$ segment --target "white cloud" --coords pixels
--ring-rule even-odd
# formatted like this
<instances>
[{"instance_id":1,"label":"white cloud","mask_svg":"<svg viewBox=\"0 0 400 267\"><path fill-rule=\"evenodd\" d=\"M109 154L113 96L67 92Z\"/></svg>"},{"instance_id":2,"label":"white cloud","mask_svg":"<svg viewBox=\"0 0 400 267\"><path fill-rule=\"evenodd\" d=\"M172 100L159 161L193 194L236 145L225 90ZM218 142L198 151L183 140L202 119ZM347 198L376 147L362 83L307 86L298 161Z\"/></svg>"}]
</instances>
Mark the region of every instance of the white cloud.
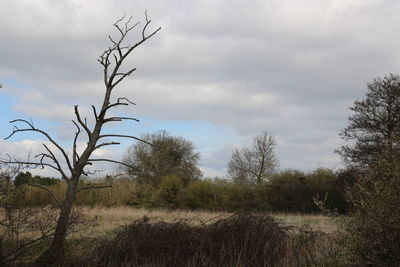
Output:
<instances>
[{"instance_id":1,"label":"white cloud","mask_svg":"<svg viewBox=\"0 0 400 267\"><path fill-rule=\"evenodd\" d=\"M29 140L15 141L13 142L0 140L0 146L2 153L0 153L0 158L6 161L10 158L8 157L11 156L13 160L27 162L40 162L41 156L36 157L42 153L47 153L43 145L44 143L52 152L60 163L62 168L67 175L70 175L67 164L59 150L48 141L38 140ZM96 170L100 171L103 175L115 172L116 168L116 165L108 162L96 162L89 168L91 171ZM106 149L98 149L93 154L93 158L100 158L104 159L120 160L120 156L114 152ZM60 177L60 174L57 170L47 167L43 169L40 167L30 169L33 174L37 174L47 176ZM77 144L77 152L82 153L86 146L86 144L81 142ZM64 148L69 158L72 153L72 149ZM55 166L55 164L51 161L44 161L45 163L49 163Z\"/></svg>"}]
</instances>

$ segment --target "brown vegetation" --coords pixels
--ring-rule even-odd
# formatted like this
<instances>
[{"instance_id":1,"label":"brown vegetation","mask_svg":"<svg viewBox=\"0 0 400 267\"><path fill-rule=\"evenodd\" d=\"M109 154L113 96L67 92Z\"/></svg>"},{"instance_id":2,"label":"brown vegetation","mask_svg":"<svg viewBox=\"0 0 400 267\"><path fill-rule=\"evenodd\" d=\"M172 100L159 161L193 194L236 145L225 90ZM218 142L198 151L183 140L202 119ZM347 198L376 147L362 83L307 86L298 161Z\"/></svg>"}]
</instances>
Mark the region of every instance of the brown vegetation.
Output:
<instances>
[{"instance_id":1,"label":"brown vegetation","mask_svg":"<svg viewBox=\"0 0 400 267\"><path fill-rule=\"evenodd\" d=\"M321 232L311 231L307 228L285 226L279 223L269 216L261 214L240 214L216 218L211 222L194 225L189 220L182 220L171 223L160 221L151 221L146 217L122 228L113 238L100 241L97 239L85 244L80 250L74 250L63 263L67 265L73 265L78 263L93 266L306 266L319 265L326 261L328 256L335 248L328 235Z\"/></svg>"}]
</instances>

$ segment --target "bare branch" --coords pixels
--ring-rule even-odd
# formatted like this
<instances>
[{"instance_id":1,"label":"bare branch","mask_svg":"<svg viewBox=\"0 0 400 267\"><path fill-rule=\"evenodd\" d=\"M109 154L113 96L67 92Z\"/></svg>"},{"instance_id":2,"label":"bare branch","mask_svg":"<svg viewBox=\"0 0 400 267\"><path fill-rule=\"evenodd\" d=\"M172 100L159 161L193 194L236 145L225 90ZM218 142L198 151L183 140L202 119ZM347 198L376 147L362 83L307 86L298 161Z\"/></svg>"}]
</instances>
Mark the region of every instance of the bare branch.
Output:
<instances>
[{"instance_id":1,"label":"bare branch","mask_svg":"<svg viewBox=\"0 0 400 267\"><path fill-rule=\"evenodd\" d=\"M126 30L126 34L127 33L133 29L138 25L142 23L140 22L135 23L133 26L132 26Z\"/></svg>"},{"instance_id":2,"label":"bare branch","mask_svg":"<svg viewBox=\"0 0 400 267\"><path fill-rule=\"evenodd\" d=\"M124 135L110 134L106 134L104 135L100 135L99 138L114 137L127 138L134 139L138 141L140 141L149 145L153 146L154 145L142 139L138 138L134 136Z\"/></svg>"},{"instance_id":3,"label":"bare branch","mask_svg":"<svg viewBox=\"0 0 400 267\"><path fill-rule=\"evenodd\" d=\"M108 37L110 41L115 45L113 46L117 46L118 45L117 42L114 41L110 35Z\"/></svg>"},{"instance_id":4,"label":"bare branch","mask_svg":"<svg viewBox=\"0 0 400 267\"><path fill-rule=\"evenodd\" d=\"M69 180L67 176L64 172L59 162L56 158L52 151L44 144L43 145L47 151L48 151L51 156L52 157L50 157L57 166L57 169L62 176L62 178L66 180L68 182Z\"/></svg>"},{"instance_id":5,"label":"bare branch","mask_svg":"<svg viewBox=\"0 0 400 267\"><path fill-rule=\"evenodd\" d=\"M129 104L136 105L135 103L130 101L128 98L124 97L117 99L117 102L110 104L105 108L102 110L99 116L100 117L104 117L104 116L107 111L108 110L114 107L123 105L124 106L128 106ZM127 102L122 102L123 100Z\"/></svg>"},{"instance_id":6,"label":"bare branch","mask_svg":"<svg viewBox=\"0 0 400 267\"><path fill-rule=\"evenodd\" d=\"M130 75L134 70L134 69L131 70L125 73L126 75L123 76L118 79L117 82L113 83L113 81L116 76L121 65L124 60L132 51L154 35L160 30L161 30L161 27L160 27L147 36L145 34L147 28L151 21L152 20L148 20L147 14L147 10L145 13L146 21L146 23L142 30L142 39L134 45L129 48L124 54L120 54L120 58L119 59L116 63L112 73L110 76L107 84L107 88L113 88L125 78L125 77ZM128 29L126 25L125 30L124 32L118 25L118 23L122 20L120 20L113 25L117 28L121 35L121 37L118 43L119 44L116 48L117 51L119 49L118 48L121 43L129 31L133 29L138 23L135 24L135 25ZM129 18L128 23L131 22Z\"/></svg>"},{"instance_id":7,"label":"bare branch","mask_svg":"<svg viewBox=\"0 0 400 267\"><path fill-rule=\"evenodd\" d=\"M96 119L96 122L98 118L97 115L96 107L93 105L92 106L94 118Z\"/></svg>"},{"instance_id":8,"label":"bare branch","mask_svg":"<svg viewBox=\"0 0 400 267\"><path fill-rule=\"evenodd\" d=\"M118 73L118 76L119 74L121 76L117 81L110 86L114 87L120 83L125 77L130 76L135 70L136 72L136 68L134 68L125 73ZM113 76L115 77L117 76L117 74L115 75Z\"/></svg>"},{"instance_id":9,"label":"bare branch","mask_svg":"<svg viewBox=\"0 0 400 267\"><path fill-rule=\"evenodd\" d=\"M77 153L77 143L78 137L81 131L81 130L78 124L73 120L72 121L76 127L77 129L77 131L76 131L73 143L73 166L75 167L78 160L78 156L79 157Z\"/></svg>"},{"instance_id":10,"label":"bare branch","mask_svg":"<svg viewBox=\"0 0 400 267\"><path fill-rule=\"evenodd\" d=\"M101 170L96 170L92 171L88 170L82 170L82 174L87 176L96 174L97 172L101 172ZM93 164L88 164L91 165Z\"/></svg>"},{"instance_id":11,"label":"bare branch","mask_svg":"<svg viewBox=\"0 0 400 267\"><path fill-rule=\"evenodd\" d=\"M56 196L50 189L38 184L34 184L28 183L28 185L35 187L37 187L45 191L50 194L53 199L56 203L58 207L60 206L60 202Z\"/></svg>"},{"instance_id":12,"label":"bare branch","mask_svg":"<svg viewBox=\"0 0 400 267\"><path fill-rule=\"evenodd\" d=\"M118 145L121 143L119 142L106 142L101 144L100 144L96 146L95 146L94 150L96 150L101 147L111 145Z\"/></svg>"},{"instance_id":13,"label":"bare branch","mask_svg":"<svg viewBox=\"0 0 400 267\"><path fill-rule=\"evenodd\" d=\"M74 108L75 114L78 121L81 126L83 127L87 134L90 140L92 133L87 126L88 125L84 122L82 120L80 116L79 110L78 109L78 105L75 105Z\"/></svg>"},{"instance_id":14,"label":"bare branch","mask_svg":"<svg viewBox=\"0 0 400 267\"><path fill-rule=\"evenodd\" d=\"M104 123L113 122L115 122L125 120L132 120L138 122L139 122L139 120L135 118L129 117L109 117L111 118L104 119Z\"/></svg>"},{"instance_id":15,"label":"bare branch","mask_svg":"<svg viewBox=\"0 0 400 267\"><path fill-rule=\"evenodd\" d=\"M38 167L44 168L44 166L52 168L58 171L58 168L48 163L42 162L38 162L22 161L9 159L9 160L0 159L0 163L7 164L16 164L28 166L35 169Z\"/></svg>"},{"instance_id":16,"label":"bare branch","mask_svg":"<svg viewBox=\"0 0 400 267\"><path fill-rule=\"evenodd\" d=\"M120 103L120 101L124 100L128 102L130 104L135 105L137 104L133 102L128 99L129 98L123 97L121 97L117 99L117 103Z\"/></svg>"},{"instance_id":17,"label":"bare branch","mask_svg":"<svg viewBox=\"0 0 400 267\"><path fill-rule=\"evenodd\" d=\"M130 168L133 167L123 162L109 159L88 159L88 162L109 162L123 165Z\"/></svg>"},{"instance_id":18,"label":"bare branch","mask_svg":"<svg viewBox=\"0 0 400 267\"><path fill-rule=\"evenodd\" d=\"M124 35L123 31L122 31L118 25L118 23L124 20L126 16L126 13L124 13L124 15L113 24L119 31L121 34L122 35Z\"/></svg>"},{"instance_id":19,"label":"bare branch","mask_svg":"<svg viewBox=\"0 0 400 267\"><path fill-rule=\"evenodd\" d=\"M147 14L147 10L145 10L145 15L146 23L142 31L142 37L143 39L147 38L145 36L145 32L148 25L150 24L151 20L149 22Z\"/></svg>"},{"instance_id":20,"label":"bare branch","mask_svg":"<svg viewBox=\"0 0 400 267\"><path fill-rule=\"evenodd\" d=\"M22 119L18 119L10 121L10 123L14 123L21 122L27 124L30 128L26 128L20 129L15 126L13 132L7 137L4 139L6 140L10 138L15 134L19 132L28 132L28 131L32 132L36 132L42 134L62 153L65 160L70 171L72 172L72 167L66 151L56 142L54 140L48 133L44 131L34 127L33 123L26 121L28 120Z\"/></svg>"}]
</instances>

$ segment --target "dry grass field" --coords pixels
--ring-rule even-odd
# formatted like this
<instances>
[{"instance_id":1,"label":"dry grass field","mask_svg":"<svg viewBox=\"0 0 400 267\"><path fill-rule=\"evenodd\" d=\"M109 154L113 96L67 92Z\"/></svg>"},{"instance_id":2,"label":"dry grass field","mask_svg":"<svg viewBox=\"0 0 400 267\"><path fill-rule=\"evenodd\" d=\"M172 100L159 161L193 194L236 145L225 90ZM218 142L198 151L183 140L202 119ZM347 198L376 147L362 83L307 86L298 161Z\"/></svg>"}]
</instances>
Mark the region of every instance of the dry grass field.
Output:
<instances>
[{"instance_id":1,"label":"dry grass field","mask_svg":"<svg viewBox=\"0 0 400 267\"><path fill-rule=\"evenodd\" d=\"M319 215L289 214L233 214L220 212L192 211L157 209L149 210L123 206L114 208L96 207L78 207L75 212L76 220L68 239L65 258L60 262L60 266L75 266L79 263L97 266L197 266L201 263L207 262L208 266L263 266L267 263L273 266L341 266L340 261L330 255L336 255L338 248L334 241L336 233L340 228L340 221L330 217ZM27 252L29 256L16 264L28 264L30 259L35 259L48 244L44 241L38 243ZM40 233L36 231L23 231L20 238L36 238ZM36 213L39 220L45 222L47 217L40 213ZM50 212L51 208L41 209ZM276 220L271 219L270 215Z\"/></svg>"},{"instance_id":2,"label":"dry grass field","mask_svg":"<svg viewBox=\"0 0 400 267\"><path fill-rule=\"evenodd\" d=\"M212 222L230 215L230 213L202 211L191 211L156 209L151 210L135 208L124 206L110 208L102 207L96 207L92 208L86 207L82 208L82 213L92 224L83 231L91 235L101 235L112 232L122 226L128 225L137 220L146 218L152 221L162 221L172 223L180 221L186 221L190 224L197 224L212 223ZM308 226L312 229L321 231L327 233L331 233L340 230L340 220L323 215L301 214L289 214L281 213L279 214L271 214L277 221L290 226Z\"/></svg>"}]
</instances>

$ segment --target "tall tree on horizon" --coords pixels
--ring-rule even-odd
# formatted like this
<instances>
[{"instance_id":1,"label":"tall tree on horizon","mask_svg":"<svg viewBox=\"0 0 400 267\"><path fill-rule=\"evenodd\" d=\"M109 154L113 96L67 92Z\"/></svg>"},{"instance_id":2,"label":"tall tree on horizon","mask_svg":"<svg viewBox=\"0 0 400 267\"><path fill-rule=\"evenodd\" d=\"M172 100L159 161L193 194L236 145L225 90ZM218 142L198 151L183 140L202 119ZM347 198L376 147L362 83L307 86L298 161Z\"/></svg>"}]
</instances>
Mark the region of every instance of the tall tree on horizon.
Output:
<instances>
[{"instance_id":1,"label":"tall tree on horizon","mask_svg":"<svg viewBox=\"0 0 400 267\"><path fill-rule=\"evenodd\" d=\"M353 208L346 226L347 234L346 245L351 263L357 266L400 266L400 163L400 76L396 74L390 74L382 78L377 78L368 84L368 90L365 98L354 102L350 109L354 112L349 118L349 125L341 133L341 138L347 142L337 151L343 158L348 167L353 168L357 171L355 181L347 190L347 199Z\"/></svg>"},{"instance_id":2,"label":"tall tree on horizon","mask_svg":"<svg viewBox=\"0 0 400 267\"><path fill-rule=\"evenodd\" d=\"M382 78L377 78L367 85L368 90L365 98L354 102L350 109L353 113L349 118L349 125L341 131L340 136L346 143L337 151L348 165L354 166L363 169L375 166L384 159L391 161L395 154L400 154L400 76L395 74L390 74Z\"/></svg>"},{"instance_id":3,"label":"tall tree on horizon","mask_svg":"<svg viewBox=\"0 0 400 267\"><path fill-rule=\"evenodd\" d=\"M274 173L278 165L278 161L274 151L276 144L275 138L266 131L265 131L255 137L250 147L244 147L240 149L235 148L232 153L231 159L228 165L228 177L237 183L257 183L259 184L268 180L269 176Z\"/></svg>"}]
</instances>

